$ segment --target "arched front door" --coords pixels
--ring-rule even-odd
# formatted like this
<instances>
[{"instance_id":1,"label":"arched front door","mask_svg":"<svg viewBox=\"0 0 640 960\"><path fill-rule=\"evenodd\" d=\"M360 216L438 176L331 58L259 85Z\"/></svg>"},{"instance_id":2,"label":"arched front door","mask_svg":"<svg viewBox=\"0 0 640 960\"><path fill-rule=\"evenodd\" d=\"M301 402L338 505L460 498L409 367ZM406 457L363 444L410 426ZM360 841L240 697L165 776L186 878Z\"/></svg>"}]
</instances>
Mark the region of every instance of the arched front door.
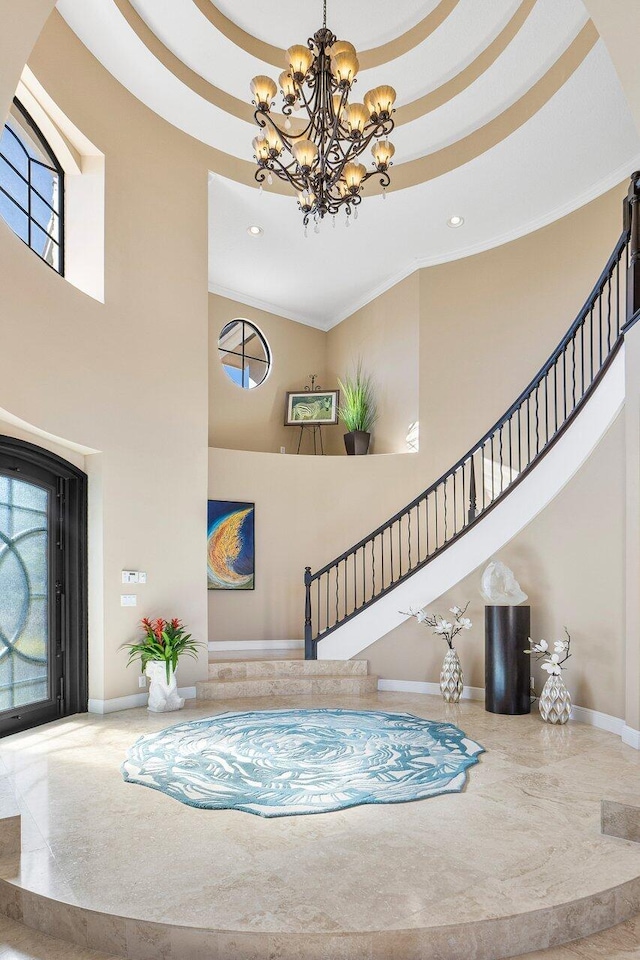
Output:
<instances>
[{"instance_id":1,"label":"arched front door","mask_svg":"<svg viewBox=\"0 0 640 960\"><path fill-rule=\"evenodd\" d=\"M21 730L87 709L87 632L86 475L65 460L37 446L0 435L0 737Z\"/></svg>"}]
</instances>

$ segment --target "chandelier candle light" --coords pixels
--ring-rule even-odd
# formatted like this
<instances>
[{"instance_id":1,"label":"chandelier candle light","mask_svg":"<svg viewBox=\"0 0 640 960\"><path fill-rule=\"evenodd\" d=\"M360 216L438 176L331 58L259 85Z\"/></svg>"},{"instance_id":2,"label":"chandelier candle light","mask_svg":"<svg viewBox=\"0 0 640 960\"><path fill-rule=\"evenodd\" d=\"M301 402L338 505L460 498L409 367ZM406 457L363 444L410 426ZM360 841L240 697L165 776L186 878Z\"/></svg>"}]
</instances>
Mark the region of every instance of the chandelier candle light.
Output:
<instances>
[{"instance_id":1,"label":"chandelier candle light","mask_svg":"<svg viewBox=\"0 0 640 960\"><path fill-rule=\"evenodd\" d=\"M328 214L335 215L344 207L348 219L353 211L356 217L363 185L371 176L379 176L384 191L390 183L389 170L395 150L388 137L394 128L393 114L396 92L391 86L379 86L366 93L362 102L348 103L359 68L355 47L347 41L339 40L326 26L326 0L323 25L305 45L294 45L286 51L285 70L279 75L279 86L283 99L284 129L280 129L271 114L278 88L269 76L256 76L251 82L256 121L261 130L253 141L254 154L258 167L255 177L258 183L272 182L274 175L291 185L297 196L305 227L313 219L318 233L320 221ZM358 159L372 143L373 169L369 170ZM303 111L303 119L292 125L291 114L298 110Z\"/></svg>"}]
</instances>

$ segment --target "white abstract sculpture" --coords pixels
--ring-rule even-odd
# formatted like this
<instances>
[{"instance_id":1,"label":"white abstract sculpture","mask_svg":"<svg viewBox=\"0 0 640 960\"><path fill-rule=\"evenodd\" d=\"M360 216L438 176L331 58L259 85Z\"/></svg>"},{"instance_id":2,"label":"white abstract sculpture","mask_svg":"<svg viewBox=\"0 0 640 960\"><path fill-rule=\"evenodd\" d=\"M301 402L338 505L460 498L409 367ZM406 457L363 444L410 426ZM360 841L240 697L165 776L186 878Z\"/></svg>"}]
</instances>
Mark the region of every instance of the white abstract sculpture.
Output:
<instances>
[{"instance_id":1,"label":"white abstract sculpture","mask_svg":"<svg viewBox=\"0 0 640 960\"><path fill-rule=\"evenodd\" d=\"M500 561L491 561L482 574L480 594L489 605L517 605L527 600L528 596L522 590L511 569Z\"/></svg>"},{"instance_id":2,"label":"white abstract sculpture","mask_svg":"<svg viewBox=\"0 0 640 960\"><path fill-rule=\"evenodd\" d=\"M148 711L161 713L174 711L182 709L185 701L178 694L176 677L174 672L170 668L170 679L167 684L166 666L164 661L148 661L145 671L150 680Z\"/></svg>"}]
</instances>

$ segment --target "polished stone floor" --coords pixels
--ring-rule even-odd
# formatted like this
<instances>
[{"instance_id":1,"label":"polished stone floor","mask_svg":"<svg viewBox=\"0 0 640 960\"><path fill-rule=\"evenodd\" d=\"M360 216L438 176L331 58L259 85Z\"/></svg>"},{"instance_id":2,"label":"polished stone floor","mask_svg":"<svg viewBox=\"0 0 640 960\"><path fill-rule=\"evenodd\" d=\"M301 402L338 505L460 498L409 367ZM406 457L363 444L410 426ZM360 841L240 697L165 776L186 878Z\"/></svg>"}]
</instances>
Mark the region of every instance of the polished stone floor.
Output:
<instances>
[{"instance_id":1,"label":"polished stone floor","mask_svg":"<svg viewBox=\"0 0 640 960\"><path fill-rule=\"evenodd\" d=\"M638 960L640 956L640 920L633 920L587 938L550 950L522 955L519 960ZM119 956L109 958L106 954L76 946L51 938L11 921L0 917L0 960L120 960Z\"/></svg>"},{"instance_id":2,"label":"polished stone floor","mask_svg":"<svg viewBox=\"0 0 640 960\"><path fill-rule=\"evenodd\" d=\"M380 692L363 698L295 698L208 703L205 712L300 706L330 706L410 712L433 720L452 720L486 748L463 793L399 805L359 807L335 813L268 820L235 811L203 811L185 806L162 794L122 780L119 768L126 750L139 735L185 719L203 717L204 710L192 704L179 715L151 715L140 709L102 717L82 715L0 741L0 796L14 794L23 816L23 855L17 883L60 900L126 916L237 930L329 932L409 928L521 913L596 892L640 875L640 845L599 834L600 799L626 798L640 787L640 755L613 735L576 723L559 729L542 724L537 716L512 718L492 716L474 701L449 708L437 697ZM618 954L557 952L549 957L634 957L623 944ZM18 952L0 952L0 958L23 956Z\"/></svg>"}]
</instances>

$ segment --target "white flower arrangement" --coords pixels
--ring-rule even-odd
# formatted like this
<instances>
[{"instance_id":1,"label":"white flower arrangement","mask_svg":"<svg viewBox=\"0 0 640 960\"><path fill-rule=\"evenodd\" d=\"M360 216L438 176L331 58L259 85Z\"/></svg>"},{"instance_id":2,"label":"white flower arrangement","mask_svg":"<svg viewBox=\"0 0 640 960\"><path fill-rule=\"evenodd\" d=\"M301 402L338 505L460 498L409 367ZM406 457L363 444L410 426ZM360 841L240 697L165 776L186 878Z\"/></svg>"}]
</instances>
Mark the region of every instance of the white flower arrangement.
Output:
<instances>
[{"instance_id":1,"label":"white flower arrangement","mask_svg":"<svg viewBox=\"0 0 640 960\"><path fill-rule=\"evenodd\" d=\"M560 676L564 668L563 665L571 656L570 648L571 646L571 636L565 626L566 639L557 640L553 642L553 652L551 652L550 644L542 638L537 644L529 637L530 648L524 652L535 656L536 661L540 662L540 667L550 675Z\"/></svg>"},{"instance_id":2,"label":"white flower arrangement","mask_svg":"<svg viewBox=\"0 0 640 960\"><path fill-rule=\"evenodd\" d=\"M404 616L410 616L416 619L418 623L423 623L432 628L434 634L441 636L445 639L450 649L453 649L453 641L458 634L464 630L472 629L472 621L465 616L470 600L463 608L456 606L450 608L449 613L453 615L451 621L439 614L430 617L423 610L402 612Z\"/></svg>"}]
</instances>

